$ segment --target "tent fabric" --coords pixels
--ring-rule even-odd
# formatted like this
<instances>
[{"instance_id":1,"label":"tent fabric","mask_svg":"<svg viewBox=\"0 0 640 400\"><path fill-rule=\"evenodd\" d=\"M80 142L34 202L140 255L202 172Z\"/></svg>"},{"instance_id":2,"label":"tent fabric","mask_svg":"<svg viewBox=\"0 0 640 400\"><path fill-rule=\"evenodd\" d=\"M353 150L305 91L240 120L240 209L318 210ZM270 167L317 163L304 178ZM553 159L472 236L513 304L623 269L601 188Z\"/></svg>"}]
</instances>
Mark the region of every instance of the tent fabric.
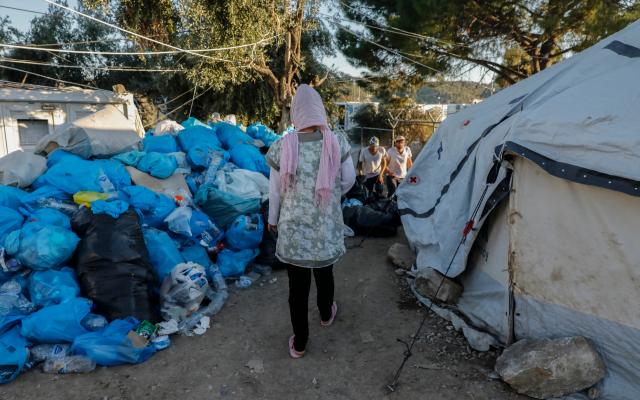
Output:
<instances>
[{"instance_id":1,"label":"tent fabric","mask_svg":"<svg viewBox=\"0 0 640 400\"><path fill-rule=\"evenodd\" d=\"M640 311L628 305L640 303L640 271L637 264L640 257L637 235L640 201L640 115L637 111L640 97L640 81L636 78L640 65L640 20L591 48L502 91L480 103L448 117L422 151L398 192L398 204L406 234L417 255L416 269L431 267L460 281L465 288L456 308L469 326L486 331L501 344L524 338L536 339L580 335L591 339L606 362L607 376L599 385L603 398L621 400L636 398L640 390ZM464 235L472 220L473 229ZM461 318L450 311L449 318Z\"/></svg>"},{"instance_id":2,"label":"tent fabric","mask_svg":"<svg viewBox=\"0 0 640 400\"><path fill-rule=\"evenodd\" d=\"M569 164L585 170L640 182L640 138L637 134L640 118L636 108L640 83L637 79L640 58L625 56L607 47L615 41L640 49L640 20L581 53L574 56L508 88L481 102L447 118L417 158L407 180L398 190L399 207L408 238L418 253L417 264L419 268L432 267L444 273L461 238L461 233L477 206L484 207L487 198L495 189L506 173L503 167L496 183L487 185L486 179L498 151L508 142L514 143L554 161ZM473 230L451 265L447 275L456 276L464 271L469 252L479 230ZM475 227L479 228L483 221L475 219Z\"/></svg>"},{"instance_id":3,"label":"tent fabric","mask_svg":"<svg viewBox=\"0 0 640 400\"><path fill-rule=\"evenodd\" d=\"M56 132L43 137L36 146L35 153L48 153L55 149L60 148L83 158L95 157L100 158L107 158L125 152L138 149L140 138L135 129L135 122L130 120L119 110L115 106L109 105L103 109L86 117L79 119Z\"/></svg>"}]
</instances>

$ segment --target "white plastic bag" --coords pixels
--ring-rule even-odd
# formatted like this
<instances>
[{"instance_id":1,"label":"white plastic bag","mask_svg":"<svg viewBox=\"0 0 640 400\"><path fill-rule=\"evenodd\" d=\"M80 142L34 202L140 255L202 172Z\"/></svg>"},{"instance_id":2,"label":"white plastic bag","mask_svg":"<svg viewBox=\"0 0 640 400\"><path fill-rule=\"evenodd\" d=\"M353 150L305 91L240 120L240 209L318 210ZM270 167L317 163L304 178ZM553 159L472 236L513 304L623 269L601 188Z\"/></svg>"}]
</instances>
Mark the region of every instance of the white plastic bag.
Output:
<instances>
[{"instance_id":1,"label":"white plastic bag","mask_svg":"<svg viewBox=\"0 0 640 400\"><path fill-rule=\"evenodd\" d=\"M236 195L243 198L259 198L263 200L268 197L269 187L269 180L260 173L242 169L236 169L232 171L219 171L216 175L215 184L219 189L228 193Z\"/></svg>"},{"instance_id":2,"label":"white plastic bag","mask_svg":"<svg viewBox=\"0 0 640 400\"><path fill-rule=\"evenodd\" d=\"M188 237L192 237L192 230L191 232L190 222L192 215L192 209L186 205L178 207L170 214L164 220L168 225L169 230L175 233L181 234Z\"/></svg>"},{"instance_id":3,"label":"white plastic bag","mask_svg":"<svg viewBox=\"0 0 640 400\"><path fill-rule=\"evenodd\" d=\"M154 136L169 135L177 135L180 131L184 129L182 126L175 121L166 119L157 123L153 132Z\"/></svg>"},{"instance_id":4,"label":"white plastic bag","mask_svg":"<svg viewBox=\"0 0 640 400\"><path fill-rule=\"evenodd\" d=\"M47 163L46 158L35 154L31 152L25 152L21 150L17 150L8 154L0 159L0 184L10 186L15 186L23 188L29 186L41 175L47 170Z\"/></svg>"}]
</instances>

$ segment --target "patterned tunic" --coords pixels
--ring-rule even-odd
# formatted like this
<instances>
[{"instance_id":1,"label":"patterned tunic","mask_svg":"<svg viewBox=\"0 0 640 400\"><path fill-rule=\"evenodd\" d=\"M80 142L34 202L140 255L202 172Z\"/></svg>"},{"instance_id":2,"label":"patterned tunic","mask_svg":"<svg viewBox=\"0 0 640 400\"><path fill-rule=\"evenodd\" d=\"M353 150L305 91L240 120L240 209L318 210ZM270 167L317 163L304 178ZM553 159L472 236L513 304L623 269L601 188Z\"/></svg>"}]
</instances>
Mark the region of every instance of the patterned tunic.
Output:
<instances>
[{"instance_id":1,"label":"patterned tunic","mask_svg":"<svg viewBox=\"0 0 640 400\"><path fill-rule=\"evenodd\" d=\"M315 187L322 149L322 133L317 131L312 133L299 133L299 158L294 187L286 193L282 194L278 226L278 235L276 255L283 262L302 267L313 268L324 267L333 264L345 254L343 217L341 206L341 193L340 172L337 177L328 209L324 211L317 206L315 198ZM270 149L267 155L267 161L271 167L279 171L282 142L278 141ZM341 134L336 134L340 148L342 163L350 157L350 147L346 139Z\"/></svg>"}]
</instances>

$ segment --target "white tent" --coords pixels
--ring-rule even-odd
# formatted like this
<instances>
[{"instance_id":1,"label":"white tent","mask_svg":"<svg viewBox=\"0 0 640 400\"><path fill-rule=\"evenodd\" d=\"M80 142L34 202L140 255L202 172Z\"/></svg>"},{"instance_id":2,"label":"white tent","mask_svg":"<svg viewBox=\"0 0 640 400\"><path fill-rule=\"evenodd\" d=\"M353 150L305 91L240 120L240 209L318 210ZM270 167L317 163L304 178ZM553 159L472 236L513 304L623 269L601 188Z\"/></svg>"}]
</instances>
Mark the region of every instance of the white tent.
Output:
<instances>
[{"instance_id":1,"label":"white tent","mask_svg":"<svg viewBox=\"0 0 640 400\"><path fill-rule=\"evenodd\" d=\"M432 267L464 284L464 291L453 313L463 318L467 326L490 333L497 343L505 344L524 338L541 338L581 335L592 339L605 360L608 372L600 388L604 399L639 399L640 391L640 20L579 54L502 91L480 103L447 118L422 151L404 184L398 190L399 206L407 236L418 255L416 269ZM463 239L463 229L474 226Z\"/></svg>"}]
</instances>

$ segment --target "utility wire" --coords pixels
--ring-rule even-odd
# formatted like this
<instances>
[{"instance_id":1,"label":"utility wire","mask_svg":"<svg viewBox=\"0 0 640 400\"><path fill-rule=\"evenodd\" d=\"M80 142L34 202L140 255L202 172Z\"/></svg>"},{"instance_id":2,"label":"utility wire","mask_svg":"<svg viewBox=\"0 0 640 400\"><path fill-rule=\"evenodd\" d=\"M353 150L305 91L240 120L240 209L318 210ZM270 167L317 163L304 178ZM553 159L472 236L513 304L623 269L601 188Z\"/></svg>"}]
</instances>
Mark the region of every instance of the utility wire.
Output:
<instances>
[{"instance_id":1,"label":"utility wire","mask_svg":"<svg viewBox=\"0 0 640 400\"><path fill-rule=\"evenodd\" d=\"M444 72L437 69L422 63L413 59L402 54L397 50L388 47L373 41L363 36L344 26L338 22L328 19L330 23L331 22L341 29L346 31L358 38L376 46L388 52L415 64L438 73L442 73Z\"/></svg>"},{"instance_id":2,"label":"utility wire","mask_svg":"<svg viewBox=\"0 0 640 400\"><path fill-rule=\"evenodd\" d=\"M80 69L90 69L104 71L138 72L151 72L168 73L183 72L185 71L180 69L144 68L113 67L105 66L106 67L97 66L66 65L62 64L49 63L27 60L8 58L0 58L0 61L12 63L31 65L55 67L59 68Z\"/></svg>"},{"instance_id":3,"label":"utility wire","mask_svg":"<svg viewBox=\"0 0 640 400\"><path fill-rule=\"evenodd\" d=\"M200 54L200 52L209 51L217 51L235 49L243 47L255 46L256 43L217 49L210 49L202 50L199 52L192 50L185 49L162 42L126 29L99 19L68 7L50 0L43 0L46 2L53 5L89 19L128 34L174 50L180 53L188 53L199 57L217 61L221 61L221 60L204 54ZM263 42L268 39L264 39L260 42ZM100 54L95 52L93 53Z\"/></svg>"},{"instance_id":4,"label":"utility wire","mask_svg":"<svg viewBox=\"0 0 640 400\"><path fill-rule=\"evenodd\" d=\"M182 104L178 106L172 110L164 114L163 118L160 119L155 122L156 124L161 121L164 120L168 119L168 116L174 113L183 107L190 103L191 103L206 93L213 88L213 84L206 89L202 92L196 96ZM154 125L155 124L149 124L144 127L145 129L150 127ZM191 89L188 91L191 92Z\"/></svg>"},{"instance_id":5,"label":"utility wire","mask_svg":"<svg viewBox=\"0 0 640 400\"><path fill-rule=\"evenodd\" d=\"M48 13L39 11L24 9L15 7L0 5L0 8L2 8L14 10L19 11L32 13L45 15Z\"/></svg>"},{"instance_id":6,"label":"utility wire","mask_svg":"<svg viewBox=\"0 0 640 400\"><path fill-rule=\"evenodd\" d=\"M0 64L0 68L7 69L28 74L47 79L61 83L82 87L94 90L103 90L96 87L88 85L67 81L32 72L21 69L8 66Z\"/></svg>"}]
</instances>

